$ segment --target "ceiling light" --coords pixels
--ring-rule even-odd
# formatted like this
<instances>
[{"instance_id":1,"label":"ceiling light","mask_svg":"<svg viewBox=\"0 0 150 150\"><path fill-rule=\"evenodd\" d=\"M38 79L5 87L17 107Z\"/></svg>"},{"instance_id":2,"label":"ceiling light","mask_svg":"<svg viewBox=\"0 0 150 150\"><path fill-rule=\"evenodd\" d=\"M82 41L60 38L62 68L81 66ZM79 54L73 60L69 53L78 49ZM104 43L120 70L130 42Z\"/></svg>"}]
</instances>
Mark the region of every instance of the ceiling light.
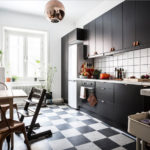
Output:
<instances>
[{"instance_id":1,"label":"ceiling light","mask_svg":"<svg viewBox=\"0 0 150 150\"><path fill-rule=\"evenodd\" d=\"M65 10L64 6L60 1L56 0L52 0L48 1L45 7L45 14L48 19L53 23L58 23L59 22L64 18L65 14Z\"/></svg>"}]
</instances>

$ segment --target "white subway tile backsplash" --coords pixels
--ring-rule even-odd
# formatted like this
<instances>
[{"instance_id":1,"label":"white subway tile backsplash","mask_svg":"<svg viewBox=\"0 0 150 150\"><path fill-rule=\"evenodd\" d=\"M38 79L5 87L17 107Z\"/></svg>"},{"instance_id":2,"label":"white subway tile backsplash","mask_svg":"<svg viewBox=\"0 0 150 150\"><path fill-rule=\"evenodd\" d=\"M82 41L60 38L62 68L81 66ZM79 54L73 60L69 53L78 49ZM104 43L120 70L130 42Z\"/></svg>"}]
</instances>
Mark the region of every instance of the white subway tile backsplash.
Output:
<instances>
[{"instance_id":1,"label":"white subway tile backsplash","mask_svg":"<svg viewBox=\"0 0 150 150\"><path fill-rule=\"evenodd\" d=\"M123 56L122 58L122 54L118 55L117 59L118 57L118 60L122 60Z\"/></svg>"},{"instance_id":2,"label":"white subway tile backsplash","mask_svg":"<svg viewBox=\"0 0 150 150\"><path fill-rule=\"evenodd\" d=\"M141 72L144 72L142 73L147 72L148 65L141 65Z\"/></svg>"},{"instance_id":3,"label":"white subway tile backsplash","mask_svg":"<svg viewBox=\"0 0 150 150\"><path fill-rule=\"evenodd\" d=\"M150 74L150 65L148 65L147 69L147 73Z\"/></svg>"},{"instance_id":4,"label":"white subway tile backsplash","mask_svg":"<svg viewBox=\"0 0 150 150\"><path fill-rule=\"evenodd\" d=\"M128 66L128 68L127 68L129 73L133 73L133 66Z\"/></svg>"},{"instance_id":5,"label":"white subway tile backsplash","mask_svg":"<svg viewBox=\"0 0 150 150\"><path fill-rule=\"evenodd\" d=\"M129 59L127 60L128 66L133 66L133 59Z\"/></svg>"},{"instance_id":6,"label":"white subway tile backsplash","mask_svg":"<svg viewBox=\"0 0 150 150\"><path fill-rule=\"evenodd\" d=\"M116 68L111 67L110 69L110 73L114 73L115 69Z\"/></svg>"},{"instance_id":7,"label":"white subway tile backsplash","mask_svg":"<svg viewBox=\"0 0 150 150\"><path fill-rule=\"evenodd\" d=\"M118 66L121 67L122 67L123 63L122 65L122 59L120 60L118 60Z\"/></svg>"},{"instance_id":8,"label":"white subway tile backsplash","mask_svg":"<svg viewBox=\"0 0 150 150\"><path fill-rule=\"evenodd\" d=\"M134 73L140 73L140 66L134 66Z\"/></svg>"},{"instance_id":9,"label":"white subway tile backsplash","mask_svg":"<svg viewBox=\"0 0 150 150\"><path fill-rule=\"evenodd\" d=\"M111 55L109 58L109 61L113 61L114 59L113 55L112 57Z\"/></svg>"},{"instance_id":10,"label":"white subway tile backsplash","mask_svg":"<svg viewBox=\"0 0 150 150\"><path fill-rule=\"evenodd\" d=\"M148 63L147 58L148 57L141 57L141 65L146 65Z\"/></svg>"},{"instance_id":11,"label":"white subway tile backsplash","mask_svg":"<svg viewBox=\"0 0 150 150\"><path fill-rule=\"evenodd\" d=\"M127 52L119 54L117 54L113 56L109 56L102 58L95 58L94 60L94 64L95 68L102 70L102 72L106 72L112 74L110 75L114 75L114 68L124 68L126 75L126 77L128 77L135 75L133 76L140 77L142 73L143 74L150 73L150 48L146 49L144 49Z\"/></svg>"},{"instance_id":12,"label":"white subway tile backsplash","mask_svg":"<svg viewBox=\"0 0 150 150\"><path fill-rule=\"evenodd\" d=\"M134 58L134 65L140 65L140 58Z\"/></svg>"},{"instance_id":13,"label":"white subway tile backsplash","mask_svg":"<svg viewBox=\"0 0 150 150\"><path fill-rule=\"evenodd\" d=\"M110 62L108 60L106 63L106 67L109 67Z\"/></svg>"},{"instance_id":14,"label":"white subway tile backsplash","mask_svg":"<svg viewBox=\"0 0 150 150\"><path fill-rule=\"evenodd\" d=\"M123 59L123 66L127 66L128 62L127 59Z\"/></svg>"},{"instance_id":15,"label":"white subway tile backsplash","mask_svg":"<svg viewBox=\"0 0 150 150\"><path fill-rule=\"evenodd\" d=\"M110 67L114 67L114 61L110 61L109 64Z\"/></svg>"},{"instance_id":16,"label":"white subway tile backsplash","mask_svg":"<svg viewBox=\"0 0 150 150\"><path fill-rule=\"evenodd\" d=\"M118 60L117 59L117 56L114 56L114 61Z\"/></svg>"},{"instance_id":17,"label":"white subway tile backsplash","mask_svg":"<svg viewBox=\"0 0 150 150\"><path fill-rule=\"evenodd\" d=\"M140 57L141 52L139 51L141 50L138 50L134 51L134 59L136 57Z\"/></svg>"},{"instance_id":18,"label":"white subway tile backsplash","mask_svg":"<svg viewBox=\"0 0 150 150\"><path fill-rule=\"evenodd\" d=\"M148 48L144 49L141 49L141 57L147 56L148 55L147 51L148 53L147 49Z\"/></svg>"},{"instance_id":19,"label":"white subway tile backsplash","mask_svg":"<svg viewBox=\"0 0 150 150\"><path fill-rule=\"evenodd\" d=\"M128 52L127 56L128 54L128 58L133 58L133 51L129 52Z\"/></svg>"},{"instance_id":20,"label":"white subway tile backsplash","mask_svg":"<svg viewBox=\"0 0 150 150\"><path fill-rule=\"evenodd\" d=\"M117 67L118 65L117 61L118 60L114 61L114 67Z\"/></svg>"},{"instance_id":21,"label":"white subway tile backsplash","mask_svg":"<svg viewBox=\"0 0 150 150\"><path fill-rule=\"evenodd\" d=\"M141 74L139 73L134 73L134 75L136 78L140 78Z\"/></svg>"},{"instance_id":22,"label":"white subway tile backsplash","mask_svg":"<svg viewBox=\"0 0 150 150\"><path fill-rule=\"evenodd\" d=\"M127 52L123 53L123 59L127 59L128 57Z\"/></svg>"},{"instance_id":23,"label":"white subway tile backsplash","mask_svg":"<svg viewBox=\"0 0 150 150\"><path fill-rule=\"evenodd\" d=\"M102 66L103 68L106 67L106 62L104 62L106 61L102 62Z\"/></svg>"},{"instance_id":24,"label":"white subway tile backsplash","mask_svg":"<svg viewBox=\"0 0 150 150\"><path fill-rule=\"evenodd\" d=\"M148 59L148 65L150 65L150 56L146 59Z\"/></svg>"},{"instance_id":25,"label":"white subway tile backsplash","mask_svg":"<svg viewBox=\"0 0 150 150\"><path fill-rule=\"evenodd\" d=\"M106 68L106 72L110 72L110 68Z\"/></svg>"},{"instance_id":26,"label":"white subway tile backsplash","mask_svg":"<svg viewBox=\"0 0 150 150\"><path fill-rule=\"evenodd\" d=\"M150 56L150 48L147 49L148 53L148 56Z\"/></svg>"}]
</instances>

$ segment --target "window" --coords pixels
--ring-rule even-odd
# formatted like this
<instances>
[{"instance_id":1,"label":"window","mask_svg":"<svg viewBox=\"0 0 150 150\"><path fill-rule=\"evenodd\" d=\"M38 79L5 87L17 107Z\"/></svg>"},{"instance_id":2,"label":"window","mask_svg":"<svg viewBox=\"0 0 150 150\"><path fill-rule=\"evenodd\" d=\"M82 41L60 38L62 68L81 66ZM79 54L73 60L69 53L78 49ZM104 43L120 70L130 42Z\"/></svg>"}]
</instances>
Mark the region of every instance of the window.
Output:
<instances>
[{"instance_id":1,"label":"window","mask_svg":"<svg viewBox=\"0 0 150 150\"><path fill-rule=\"evenodd\" d=\"M46 41L46 37L47 37L45 32L33 32L26 30L17 30L6 28L4 31L4 37L5 35L4 42L4 47L5 45L4 52L4 62L6 70L6 76L16 76L20 78L28 78L39 77L44 78L45 71L46 65Z\"/></svg>"}]
</instances>

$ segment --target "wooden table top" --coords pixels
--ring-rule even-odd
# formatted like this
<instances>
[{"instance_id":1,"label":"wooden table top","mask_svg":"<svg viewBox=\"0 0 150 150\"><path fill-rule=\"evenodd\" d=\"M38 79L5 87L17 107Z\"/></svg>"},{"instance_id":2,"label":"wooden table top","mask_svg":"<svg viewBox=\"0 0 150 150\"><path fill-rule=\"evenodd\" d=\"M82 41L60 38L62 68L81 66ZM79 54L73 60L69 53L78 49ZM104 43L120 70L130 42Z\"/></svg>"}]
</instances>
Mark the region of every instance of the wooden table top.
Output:
<instances>
[{"instance_id":1,"label":"wooden table top","mask_svg":"<svg viewBox=\"0 0 150 150\"><path fill-rule=\"evenodd\" d=\"M19 89L13 89L11 90L0 90L0 99L9 98L20 98L27 97L27 95L23 90Z\"/></svg>"}]
</instances>

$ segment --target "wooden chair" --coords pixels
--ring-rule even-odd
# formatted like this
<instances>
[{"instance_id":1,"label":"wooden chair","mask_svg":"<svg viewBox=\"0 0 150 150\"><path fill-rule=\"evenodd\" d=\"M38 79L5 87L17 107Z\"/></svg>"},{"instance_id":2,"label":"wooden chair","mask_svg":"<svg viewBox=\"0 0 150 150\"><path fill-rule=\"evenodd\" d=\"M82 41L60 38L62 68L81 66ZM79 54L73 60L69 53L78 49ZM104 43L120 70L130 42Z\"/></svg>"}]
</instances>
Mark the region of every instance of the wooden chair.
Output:
<instances>
[{"instance_id":1,"label":"wooden chair","mask_svg":"<svg viewBox=\"0 0 150 150\"><path fill-rule=\"evenodd\" d=\"M25 140L25 142L27 146L28 150L31 150L30 147L26 133L26 131L24 123L20 122L21 121L17 121L10 119L6 119L5 113L5 109L4 111L3 109L0 105L0 111L3 117L3 119L4 120L0 121L0 150L2 150L2 147L4 140L5 139L11 135L12 134L16 132L20 132L23 133ZM10 138L7 139L10 140ZM9 145L8 148L9 150Z\"/></svg>"},{"instance_id":2,"label":"wooden chair","mask_svg":"<svg viewBox=\"0 0 150 150\"><path fill-rule=\"evenodd\" d=\"M19 114L21 115L20 120L22 123L25 117L33 117L31 122L29 126L26 126L27 132L27 136L29 140L37 140L42 137L42 138L44 137L48 137L52 135L51 130L46 131L39 133L35 133L37 132L33 129L35 129L41 126L40 125L39 123L36 123L37 118L39 114L42 104L46 94L46 90L44 88L43 90L39 89L33 87L29 95L28 99L25 100L26 102L24 109L25 110L19 110ZM33 106L31 105L35 104L36 106L36 108L34 109L29 106ZM38 100L38 102L34 102L34 99Z\"/></svg>"}]
</instances>

